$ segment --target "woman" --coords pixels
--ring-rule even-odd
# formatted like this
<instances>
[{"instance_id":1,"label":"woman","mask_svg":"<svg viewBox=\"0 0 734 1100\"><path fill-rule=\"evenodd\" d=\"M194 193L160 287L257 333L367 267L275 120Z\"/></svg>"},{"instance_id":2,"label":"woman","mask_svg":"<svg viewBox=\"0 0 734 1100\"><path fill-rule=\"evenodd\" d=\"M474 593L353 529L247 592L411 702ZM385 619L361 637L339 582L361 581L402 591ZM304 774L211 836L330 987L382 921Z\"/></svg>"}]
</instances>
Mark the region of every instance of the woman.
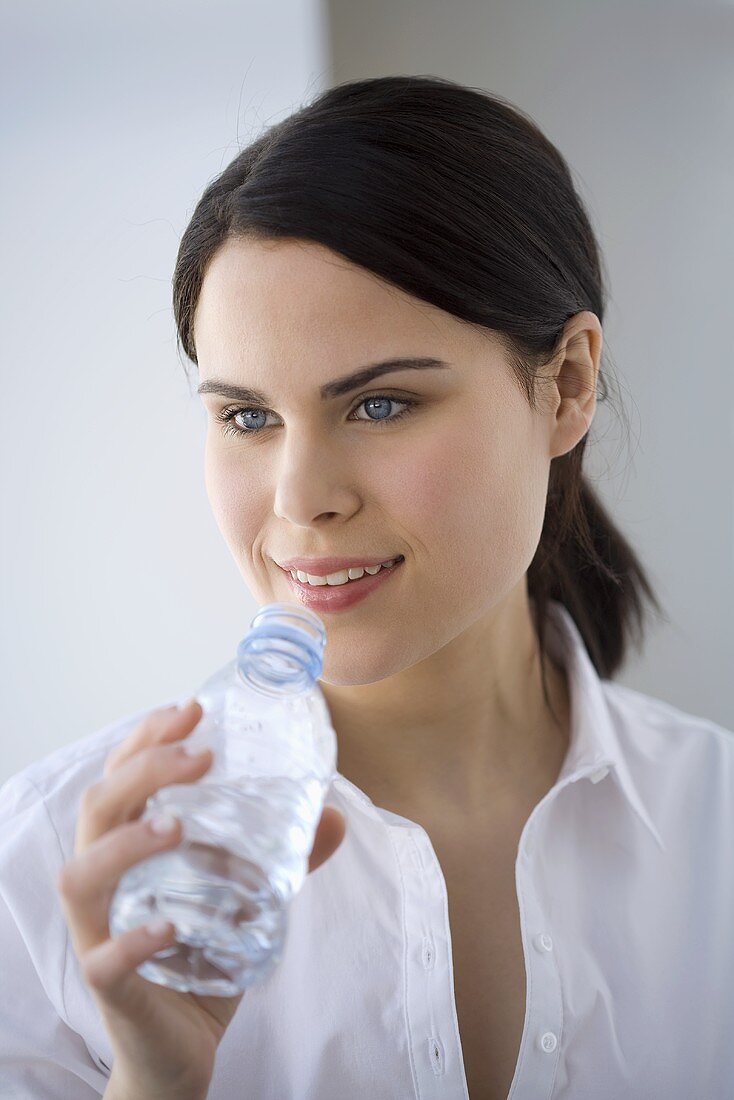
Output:
<instances>
[{"instance_id":1,"label":"woman","mask_svg":"<svg viewBox=\"0 0 734 1100\"><path fill-rule=\"evenodd\" d=\"M661 611L641 564L584 477L581 464L601 385L604 300L598 245L564 159L528 117L499 98L437 78L397 76L338 85L260 136L207 187L182 238L173 281L179 343L197 370L208 419L205 484L219 528L258 605L282 599L315 607L328 629L322 686L338 737L338 772L319 827L306 882L292 904L285 954L270 980L237 998L199 998L146 983L134 969L173 938L170 925L108 937L108 904L123 869L181 840L180 823L162 821L157 834L138 820L148 795L166 783L198 780L212 760L179 751L202 714L198 704L133 715L24 770L4 788L2 843L3 1096L320 1100L364 1096L387 1098L715 1098L734 1093L733 1013L731 911L732 743L727 730L613 682L643 621L644 600Z\"/></svg>"}]
</instances>

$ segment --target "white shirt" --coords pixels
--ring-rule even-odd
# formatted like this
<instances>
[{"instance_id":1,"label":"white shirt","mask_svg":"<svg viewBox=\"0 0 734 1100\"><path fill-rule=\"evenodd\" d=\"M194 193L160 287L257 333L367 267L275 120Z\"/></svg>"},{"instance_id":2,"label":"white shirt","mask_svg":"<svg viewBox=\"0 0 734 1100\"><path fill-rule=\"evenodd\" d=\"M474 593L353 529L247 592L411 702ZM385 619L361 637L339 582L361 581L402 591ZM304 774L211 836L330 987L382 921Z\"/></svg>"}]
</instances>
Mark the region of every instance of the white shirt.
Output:
<instances>
[{"instance_id":1,"label":"white shirt","mask_svg":"<svg viewBox=\"0 0 734 1100\"><path fill-rule=\"evenodd\" d=\"M597 676L569 612L554 603L552 645L569 674L572 712L569 750L557 782L533 810L522 832L515 865L526 975L526 1014L510 1100L730 1100L734 1093L734 734L712 722ZM347 835L333 856L307 878L291 905L284 956L265 984L248 989L218 1051L208 1100L468 1100L454 998L451 941L445 881L429 835L420 825L379 807L338 772L326 797L347 815ZM5 1100L88 1100L103 1095L113 1054L99 1014L80 974L54 886L59 868L72 854L80 794L101 775L105 756L148 712L143 710L63 748L16 774L0 790L0 1095Z\"/></svg>"}]
</instances>

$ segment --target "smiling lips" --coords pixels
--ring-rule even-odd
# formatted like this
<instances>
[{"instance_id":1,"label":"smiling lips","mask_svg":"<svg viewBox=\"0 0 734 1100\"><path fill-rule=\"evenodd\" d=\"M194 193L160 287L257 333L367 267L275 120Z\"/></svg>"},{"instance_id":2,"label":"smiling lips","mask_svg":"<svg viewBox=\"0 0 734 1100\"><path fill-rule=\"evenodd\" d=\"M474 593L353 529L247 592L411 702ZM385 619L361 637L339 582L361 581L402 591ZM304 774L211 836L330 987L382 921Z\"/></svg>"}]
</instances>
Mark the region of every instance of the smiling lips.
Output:
<instances>
[{"instance_id":1,"label":"smiling lips","mask_svg":"<svg viewBox=\"0 0 734 1100\"><path fill-rule=\"evenodd\" d=\"M390 568L395 565L398 560L397 558L376 565L358 566L329 573L325 575L321 574L312 574L306 571L293 569L289 571L292 577L303 583L308 583L313 586L322 586L327 585L335 587L361 579L365 574L376 575L381 569Z\"/></svg>"},{"instance_id":2,"label":"smiling lips","mask_svg":"<svg viewBox=\"0 0 734 1100\"><path fill-rule=\"evenodd\" d=\"M349 608L386 583L388 579L398 571L405 558L400 557L396 559L390 559L391 564L373 566L374 572L365 572L360 578L344 579L335 583L327 583L327 574L309 574L315 578L321 578L321 583L310 584L292 576L291 571L285 571L288 581L302 603L318 611L333 612Z\"/></svg>"},{"instance_id":3,"label":"smiling lips","mask_svg":"<svg viewBox=\"0 0 734 1100\"><path fill-rule=\"evenodd\" d=\"M386 555L382 557L358 557L346 558L327 557L317 558L294 558L276 562L284 571L299 570L308 575L316 577L325 577L340 572L358 568L366 569L379 566L403 558L403 555Z\"/></svg>"}]
</instances>

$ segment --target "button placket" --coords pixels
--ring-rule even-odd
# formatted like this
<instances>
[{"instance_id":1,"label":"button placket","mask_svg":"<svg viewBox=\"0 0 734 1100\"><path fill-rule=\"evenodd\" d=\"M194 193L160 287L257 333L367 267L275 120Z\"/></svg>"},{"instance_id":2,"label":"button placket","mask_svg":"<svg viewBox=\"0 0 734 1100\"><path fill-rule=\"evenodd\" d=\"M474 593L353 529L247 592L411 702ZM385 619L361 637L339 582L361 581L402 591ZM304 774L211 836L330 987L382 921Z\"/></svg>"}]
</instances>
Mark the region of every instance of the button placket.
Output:
<instances>
[{"instance_id":1,"label":"button placket","mask_svg":"<svg viewBox=\"0 0 734 1100\"><path fill-rule=\"evenodd\" d=\"M398 859L403 887L404 905L404 932L406 939L406 1004L416 1093L423 1100L446 1100L448 1096L469 1100L460 1051L460 1039L451 982L452 966L447 892L438 858L427 833L419 826L409 829L388 824L387 828Z\"/></svg>"},{"instance_id":2,"label":"button placket","mask_svg":"<svg viewBox=\"0 0 734 1100\"><path fill-rule=\"evenodd\" d=\"M548 1095L556 1072L563 1018L560 978L552 935L544 926L547 920L533 886L532 869L534 865L530 858L536 850L536 823L532 823L525 840L526 858L517 864L517 877L526 966L530 972L529 986L531 999L527 1006L525 1027L515 1074L507 1100L532 1100L536 1097Z\"/></svg>"},{"instance_id":3,"label":"button placket","mask_svg":"<svg viewBox=\"0 0 734 1100\"><path fill-rule=\"evenodd\" d=\"M423 936L422 955L422 960L424 968L428 970L433 968L435 964L435 960L436 952L435 945L431 936L427 934Z\"/></svg>"},{"instance_id":4,"label":"button placket","mask_svg":"<svg viewBox=\"0 0 734 1100\"><path fill-rule=\"evenodd\" d=\"M550 952L553 948L553 941L551 936L545 932L537 934L534 938L534 944L540 952Z\"/></svg>"},{"instance_id":5,"label":"button placket","mask_svg":"<svg viewBox=\"0 0 734 1100\"><path fill-rule=\"evenodd\" d=\"M553 1032L547 1031L541 1037L539 1041L539 1046L541 1050L547 1053L552 1053L556 1049L558 1040L556 1035Z\"/></svg>"}]
</instances>

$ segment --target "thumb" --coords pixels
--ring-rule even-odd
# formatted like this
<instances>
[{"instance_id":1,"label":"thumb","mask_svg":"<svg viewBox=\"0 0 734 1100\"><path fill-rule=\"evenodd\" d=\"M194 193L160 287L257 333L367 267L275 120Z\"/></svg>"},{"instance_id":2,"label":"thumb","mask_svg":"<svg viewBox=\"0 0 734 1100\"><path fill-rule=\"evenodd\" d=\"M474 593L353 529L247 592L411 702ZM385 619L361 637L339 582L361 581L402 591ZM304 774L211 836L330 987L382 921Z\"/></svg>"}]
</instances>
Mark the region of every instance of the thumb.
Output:
<instances>
[{"instance_id":1,"label":"thumb","mask_svg":"<svg viewBox=\"0 0 734 1100\"><path fill-rule=\"evenodd\" d=\"M323 810L316 832L308 868L309 873L317 868L329 858L336 850L340 844L346 832L346 820L343 813L334 806L326 805Z\"/></svg>"}]
</instances>

